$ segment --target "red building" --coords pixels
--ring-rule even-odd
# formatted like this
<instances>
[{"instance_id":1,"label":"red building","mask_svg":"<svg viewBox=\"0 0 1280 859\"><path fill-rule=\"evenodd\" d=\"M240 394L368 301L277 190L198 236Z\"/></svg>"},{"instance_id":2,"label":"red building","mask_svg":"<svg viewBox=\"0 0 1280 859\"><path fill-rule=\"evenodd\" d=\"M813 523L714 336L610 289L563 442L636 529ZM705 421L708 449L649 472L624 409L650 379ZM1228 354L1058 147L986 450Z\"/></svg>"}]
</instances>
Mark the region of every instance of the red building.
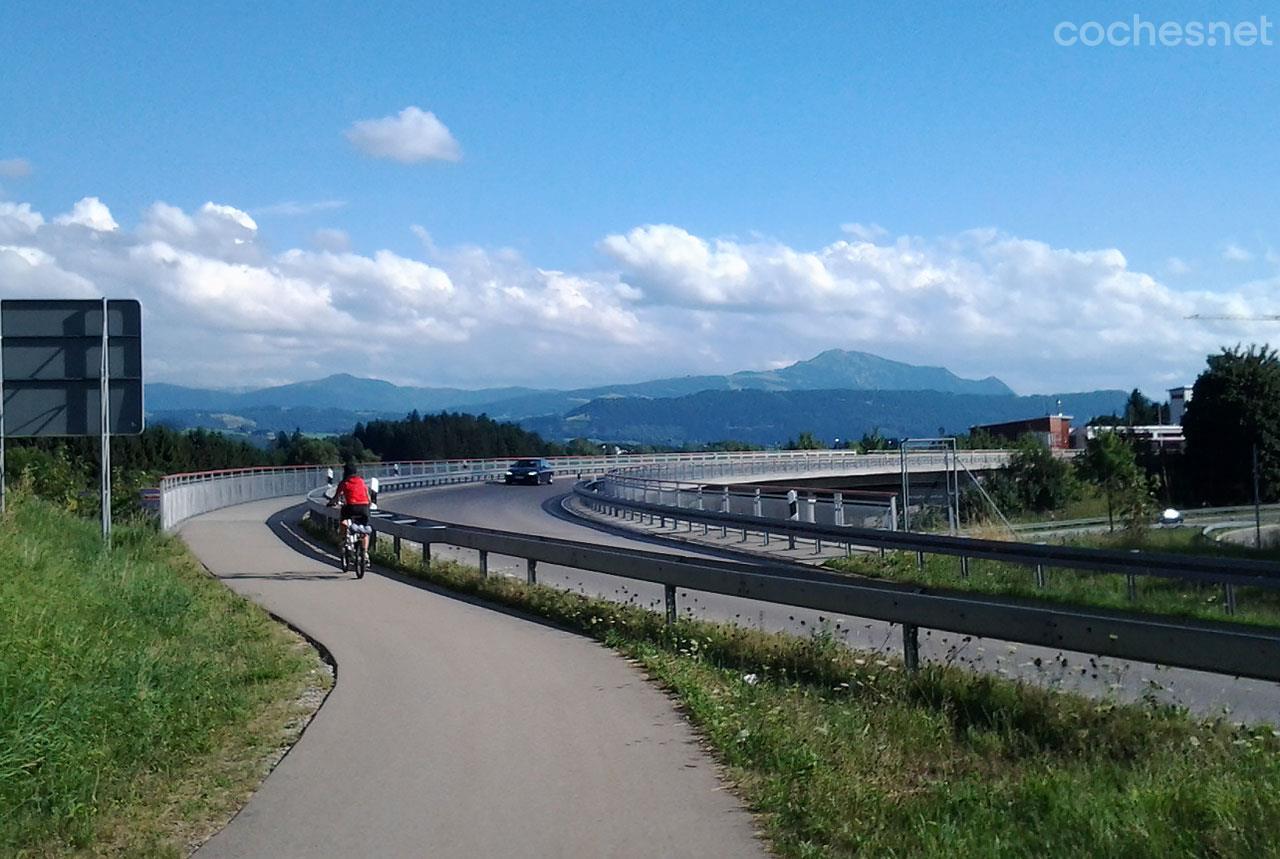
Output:
<instances>
[{"instance_id":1,"label":"red building","mask_svg":"<svg viewBox=\"0 0 1280 859\"><path fill-rule=\"evenodd\" d=\"M1000 438L1016 440L1030 433L1051 449L1058 450L1070 449L1071 437L1070 433L1072 416L1058 414L1017 421L983 425L971 427L971 432L983 431Z\"/></svg>"}]
</instances>

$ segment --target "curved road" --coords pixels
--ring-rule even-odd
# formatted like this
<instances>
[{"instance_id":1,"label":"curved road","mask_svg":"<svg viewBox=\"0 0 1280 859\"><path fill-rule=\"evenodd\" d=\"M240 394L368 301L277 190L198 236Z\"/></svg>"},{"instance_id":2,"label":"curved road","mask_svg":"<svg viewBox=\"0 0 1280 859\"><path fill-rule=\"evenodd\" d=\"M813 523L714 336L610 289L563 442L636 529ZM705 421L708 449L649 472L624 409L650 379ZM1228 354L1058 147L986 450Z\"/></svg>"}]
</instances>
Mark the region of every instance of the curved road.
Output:
<instances>
[{"instance_id":1,"label":"curved road","mask_svg":"<svg viewBox=\"0 0 1280 859\"><path fill-rule=\"evenodd\" d=\"M972 639L947 632L923 632L921 639L921 656L934 661L950 661L1044 686L1133 702L1149 695L1205 716L1224 715L1235 721L1280 723L1280 684L1130 662L989 639ZM560 484L539 487L475 484L389 494L383 503L387 509L457 523L588 542L689 555L708 554L686 544L674 544L577 519L562 511L558 502L568 489ZM682 613L714 620L728 620L765 629L804 635L829 623L850 646L899 652L901 640L896 626L860 618L822 616L816 612L727 596L682 590L677 594ZM538 581L587 593L659 607L663 599L661 586L540 563ZM490 556L490 569L523 576L523 563ZM476 553L453 549L451 556L475 564ZM436 556L449 556L437 546Z\"/></svg>"},{"instance_id":2,"label":"curved road","mask_svg":"<svg viewBox=\"0 0 1280 859\"><path fill-rule=\"evenodd\" d=\"M492 857L764 857L752 820L720 782L717 771L669 700L623 659L588 639L391 576L372 574L360 582L338 572L333 559L298 537L291 515L276 514L289 501L276 500L232 507L183 524L180 534L210 569L229 586L294 624L330 649L337 666L337 684L305 733L235 819L198 851L202 859L229 857Z\"/></svg>"}]
</instances>

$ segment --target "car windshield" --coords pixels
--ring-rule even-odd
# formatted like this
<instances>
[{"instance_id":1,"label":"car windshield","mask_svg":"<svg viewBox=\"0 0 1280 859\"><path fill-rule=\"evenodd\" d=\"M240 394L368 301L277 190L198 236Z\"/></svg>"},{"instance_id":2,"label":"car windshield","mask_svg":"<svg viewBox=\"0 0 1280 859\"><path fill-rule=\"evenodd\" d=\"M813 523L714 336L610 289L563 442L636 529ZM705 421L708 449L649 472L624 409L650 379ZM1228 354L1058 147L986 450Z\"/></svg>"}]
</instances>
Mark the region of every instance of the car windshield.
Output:
<instances>
[{"instance_id":1,"label":"car windshield","mask_svg":"<svg viewBox=\"0 0 1280 859\"><path fill-rule=\"evenodd\" d=\"M539 465L538 461L529 459L523 459L515 462L512 467L515 468L535 468Z\"/></svg>"}]
</instances>

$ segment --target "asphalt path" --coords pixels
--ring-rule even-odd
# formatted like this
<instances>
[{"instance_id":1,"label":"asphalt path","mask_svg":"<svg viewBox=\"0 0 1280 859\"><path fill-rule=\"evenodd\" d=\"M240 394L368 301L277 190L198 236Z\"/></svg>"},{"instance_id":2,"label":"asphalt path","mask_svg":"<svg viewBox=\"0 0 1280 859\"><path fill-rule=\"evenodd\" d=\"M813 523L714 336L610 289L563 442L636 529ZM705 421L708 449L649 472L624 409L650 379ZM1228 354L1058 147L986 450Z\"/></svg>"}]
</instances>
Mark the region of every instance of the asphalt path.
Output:
<instances>
[{"instance_id":1,"label":"asphalt path","mask_svg":"<svg viewBox=\"0 0 1280 859\"><path fill-rule=\"evenodd\" d=\"M279 515L285 502L279 500L236 506L184 523L180 533L205 564L230 587L290 622L327 648L336 662L336 686L300 739L233 821L199 850L200 859L231 857L764 857L752 819L720 781L716 767L670 701L623 658L589 640L539 621L376 571L359 581L338 571L335 558L300 536L294 524L301 508Z\"/></svg>"},{"instance_id":2,"label":"asphalt path","mask_svg":"<svg viewBox=\"0 0 1280 859\"><path fill-rule=\"evenodd\" d=\"M921 658L952 663L1046 687L1122 701L1153 698L1207 717L1225 717L1232 721L1280 723L1280 684L1106 658L991 639L978 639L945 632L921 630ZM389 494L382 500L385 509L460 524L680 555L718 557L717 553L579 519L562 510L561 502L567 491L563 485L538 486L474 484ZM900 652L901 642L899 627L863 618L823 615L818 612L722 595L680 590L676 595L683 615L803 635L825 628L854 648ZM662 586L586 571L539 563L539 582L584 593L657 608L663 604ZM489 555L490 572L524 576L524 562ZM475 564L475 551L436 547L433 554Z\"/></svg>"}]
</instances>

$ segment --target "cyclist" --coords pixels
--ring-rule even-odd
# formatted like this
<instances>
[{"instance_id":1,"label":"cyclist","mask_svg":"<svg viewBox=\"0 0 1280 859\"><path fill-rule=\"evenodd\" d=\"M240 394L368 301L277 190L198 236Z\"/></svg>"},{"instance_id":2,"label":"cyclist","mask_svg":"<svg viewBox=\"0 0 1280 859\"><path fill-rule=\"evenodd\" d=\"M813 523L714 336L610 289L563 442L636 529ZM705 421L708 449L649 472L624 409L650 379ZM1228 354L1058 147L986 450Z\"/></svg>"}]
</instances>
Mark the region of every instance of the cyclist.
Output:
<instances>
[{"instance_id":1,"label":"cyclist","mask_svg":"<svg viewBox=\"0 0 1280 859\"><path fill-rule=\"evenodd\" d=\"M361 477L355 464L350 461L344 465L342 481L338 484L333 497L327 504L331 507L341 504L340 517L340 542L345 542L348 525L352 523L365 526L369 525L370 496L368 488ZM362 544L367 557L369 543L369 534L364 532L361 536Z\"/></svg>"}]
</instances>

